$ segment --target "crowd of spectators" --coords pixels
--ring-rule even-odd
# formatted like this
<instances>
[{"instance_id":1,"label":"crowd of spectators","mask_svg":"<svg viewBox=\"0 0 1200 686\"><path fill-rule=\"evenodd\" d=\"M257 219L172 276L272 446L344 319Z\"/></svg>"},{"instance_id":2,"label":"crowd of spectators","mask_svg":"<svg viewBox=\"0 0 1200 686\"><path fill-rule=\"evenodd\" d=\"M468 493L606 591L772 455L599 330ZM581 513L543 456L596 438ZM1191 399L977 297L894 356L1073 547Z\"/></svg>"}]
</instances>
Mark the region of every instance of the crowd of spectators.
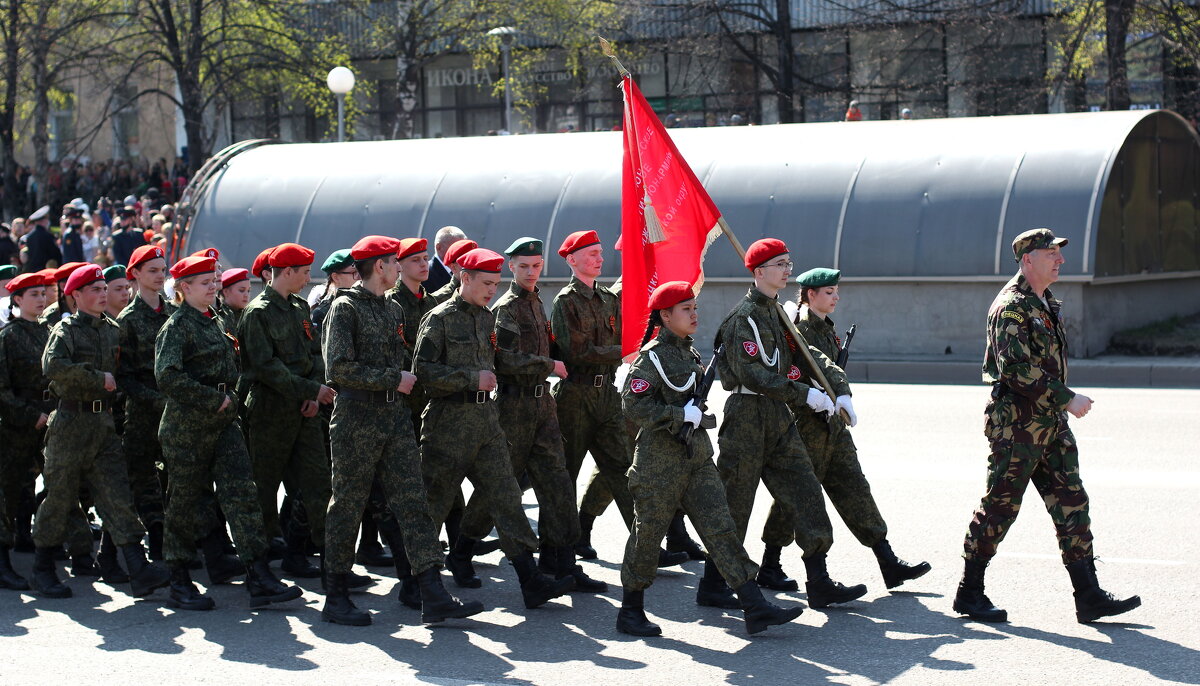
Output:
<instances>
[{"instance_id":1,"label":"crowd of spectators","mask_svg":"<svg viewBox=\"0 0 1200 686\"><path fill-rule=\"evenodd\" d=\"M16 199L11 205L3 195L6 190L0 185L0 207L15 207L15 216L26 217L43 204L58 209L76 198L90 199L111 198L119 200L131 194L139 199L155 188L162 203L175 203L187 182L187 167L183 158L176 158L172 164L162 157L156 161L144 160L118 160L96 161L85 158L67 158L51 165L43 178L26 166L18 167L16 174Z\"/></svg>"}]
</instances>

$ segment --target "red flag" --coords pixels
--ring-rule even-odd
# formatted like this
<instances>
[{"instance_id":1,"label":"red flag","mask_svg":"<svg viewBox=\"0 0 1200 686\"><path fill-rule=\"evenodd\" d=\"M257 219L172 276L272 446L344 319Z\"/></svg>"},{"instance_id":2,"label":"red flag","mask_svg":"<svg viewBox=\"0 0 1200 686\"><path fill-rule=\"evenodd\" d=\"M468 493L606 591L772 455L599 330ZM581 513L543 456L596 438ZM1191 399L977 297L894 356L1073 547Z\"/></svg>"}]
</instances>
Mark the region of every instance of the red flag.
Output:
<instances>
[{"instance_id":1,"label":"red flag","mask_svg":"<svg viewBox=\"0 0 1200 686\"><path fill-rule=\"evenodd\" d=\"M624 149L622 195L622 350L626 354L636 351L642 341L649 314L648 297L658 284L676 280L688 281L698 290L703 281L702 262L706 249L720 233L718 222L720 214L712 200L680 153L630 75L623 75L624 106Z\"/></svg>"}]
</instances>

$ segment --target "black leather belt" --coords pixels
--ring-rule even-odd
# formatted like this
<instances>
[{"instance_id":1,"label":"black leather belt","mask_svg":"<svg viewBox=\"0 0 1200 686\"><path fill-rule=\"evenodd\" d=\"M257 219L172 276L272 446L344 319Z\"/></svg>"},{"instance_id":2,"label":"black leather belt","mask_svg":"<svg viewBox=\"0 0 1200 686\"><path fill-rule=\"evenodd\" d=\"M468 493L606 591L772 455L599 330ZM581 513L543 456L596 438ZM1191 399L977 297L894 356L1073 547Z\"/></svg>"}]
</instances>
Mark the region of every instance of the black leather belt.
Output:
<instances>
[{"instance_id":1,"label":"black leather belt","mask_svg":"<svg viewBox=\"0 0 1200 686\"><path fill-rule=\"evenodd\" d=\"M89 413L98 414L112 411L112 403L108 400L77 401L73 400L60 399L58 403L59 410L64 409L80 413Z\"/></svg>"},{"instance_id":2,"label":"black leather belt","mask_svg":"<svg viewBox=\"0 0 1200 686\"><path fill-rule=\"evenodd\" d=\"M611 384L614 377L612 373L597 374L591 375L584 375L568 370L568 376L563 380L572 383L600 388Z\"/></svg>"},{"instance_id":3,"label":"black leather belt","mask_svg":"<svg viewBox=\"0 0 1200 686\"><path fill-rule=\"evenodd\" d=\"M499 394L506 395L515 395L521 397L526 397L539 398L545 395L548 384L543 383L532 386L521 386L510 384L499 384L497 390Z\"/></svg>"},{"instance_id":4,"label":"black leather belt","mask_svg":"<svg viewBox=\"0 0 1200 686\"><path fill-rule=\"evenodd\" d=\"M438 397L433 399L464 403L483 404L492 401L491 391L471 391L456 393Z\"/></svg>"},{"instance_id":5,"label":"black leather belt","mask_svg":"<svg viewBox=\"0 0 1200 686\"><path fill-rule=\"evenodd\" d=\"M23 400L49 402L53 400L53 396L49 388L44 389L14 389L15 395Z\"/></svg>"},{"instance_id":6,"label":"black leather belt","mask_svg":"<svg viewBox=\"0 0 1200 686\"><path fill-rule=\"evenodd\" d=\"M396 401L401 394L396 390L382 391L369 391L357 389L338 389L338 397L358 401L380 403L392 403Z\"/></svg>"}]
</instances>

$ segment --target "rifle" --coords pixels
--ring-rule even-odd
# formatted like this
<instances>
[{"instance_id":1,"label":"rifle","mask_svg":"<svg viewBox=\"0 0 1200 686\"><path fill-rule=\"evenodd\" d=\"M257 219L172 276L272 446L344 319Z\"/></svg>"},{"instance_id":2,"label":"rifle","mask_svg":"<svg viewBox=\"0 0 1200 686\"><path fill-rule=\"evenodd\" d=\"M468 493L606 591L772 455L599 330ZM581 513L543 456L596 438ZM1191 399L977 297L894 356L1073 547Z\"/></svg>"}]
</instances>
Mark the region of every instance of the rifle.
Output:
<instances>
[{"instance_id":1,"label":"rifle","mask_svg":"<svg viewBox=\"0 0 1200 686\"><path fill-rule=\"evenodd\" d=\"M707 398L715 380L717 369L717 362L723 351L723 344L715 350L712 358L704 371L703 375L696 385L690 399L701 411L703 417L699 428L706 429L716 428L715 416L707 414ZM689 457L693 456L690 442L696 428L691 423L685 423L683 427L675 437L686 446Z\"/></svg>"},{"instance_id":2,"label":"rifle","mask_svg":"<svg viewBox=\"0 0 1200 686\"><path fill-rule=\"evenodd\" d=\"M848 361L849 347L857 329L856 323L849 328L845 335L845 341L839 349L836 361L836 365L844 370Z\"/></svg>"}]
</instances>

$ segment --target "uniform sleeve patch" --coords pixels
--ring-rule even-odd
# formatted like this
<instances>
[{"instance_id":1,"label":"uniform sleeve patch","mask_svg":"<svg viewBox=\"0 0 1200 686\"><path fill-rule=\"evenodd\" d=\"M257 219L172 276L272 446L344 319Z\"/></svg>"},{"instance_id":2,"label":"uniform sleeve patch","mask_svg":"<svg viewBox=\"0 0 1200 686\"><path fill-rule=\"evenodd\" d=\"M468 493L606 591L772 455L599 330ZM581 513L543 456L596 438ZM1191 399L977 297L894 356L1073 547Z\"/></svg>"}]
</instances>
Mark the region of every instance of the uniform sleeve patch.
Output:
<instances>
[{"instance_id":1,"label":"uniform sleeve patch","mask_svg":"<svg viewBox=\"0 0 1200 686\"><path fill-rule=\"evenodd\" d=\"M635 378L630 381L630 391L636 394L642 394L650 390L651 384L647 381L639 378Z\"/></svg>"},{"instance_id":2,"label":"uniform sleeve patch","mask_svg":"<svg viewBox=\"0 0 1200 686\"><path fill-rule=\"evenodd\" d=\"M1015 322L1019 324L1024 322L1024 316L1016 311L1007 310L1003 312L1000 317L1014 320Z\"/></svg>"},{"instance_id":3,"label":"uniform sleeve patch","mask_svg":"<svg viewBox=\"0 0 1200 686\"><path fill-rule=\"evenodd\" d=\"M757 355L759 350L757 344L751 341L744 341L742 344L744 349L749 356L753 357Z\"/></svg>"},{"instance_id":4,"label":"uniform sleeve patch","mask_svg":"<svg viewBox=\"0 0 1200 686\"><path fill-rule=\"evenodd\" d=\"M787 379L795 381L801 379L801 372L797 366L792 365L787 375Z\"/></svg>"}]
</instances>

